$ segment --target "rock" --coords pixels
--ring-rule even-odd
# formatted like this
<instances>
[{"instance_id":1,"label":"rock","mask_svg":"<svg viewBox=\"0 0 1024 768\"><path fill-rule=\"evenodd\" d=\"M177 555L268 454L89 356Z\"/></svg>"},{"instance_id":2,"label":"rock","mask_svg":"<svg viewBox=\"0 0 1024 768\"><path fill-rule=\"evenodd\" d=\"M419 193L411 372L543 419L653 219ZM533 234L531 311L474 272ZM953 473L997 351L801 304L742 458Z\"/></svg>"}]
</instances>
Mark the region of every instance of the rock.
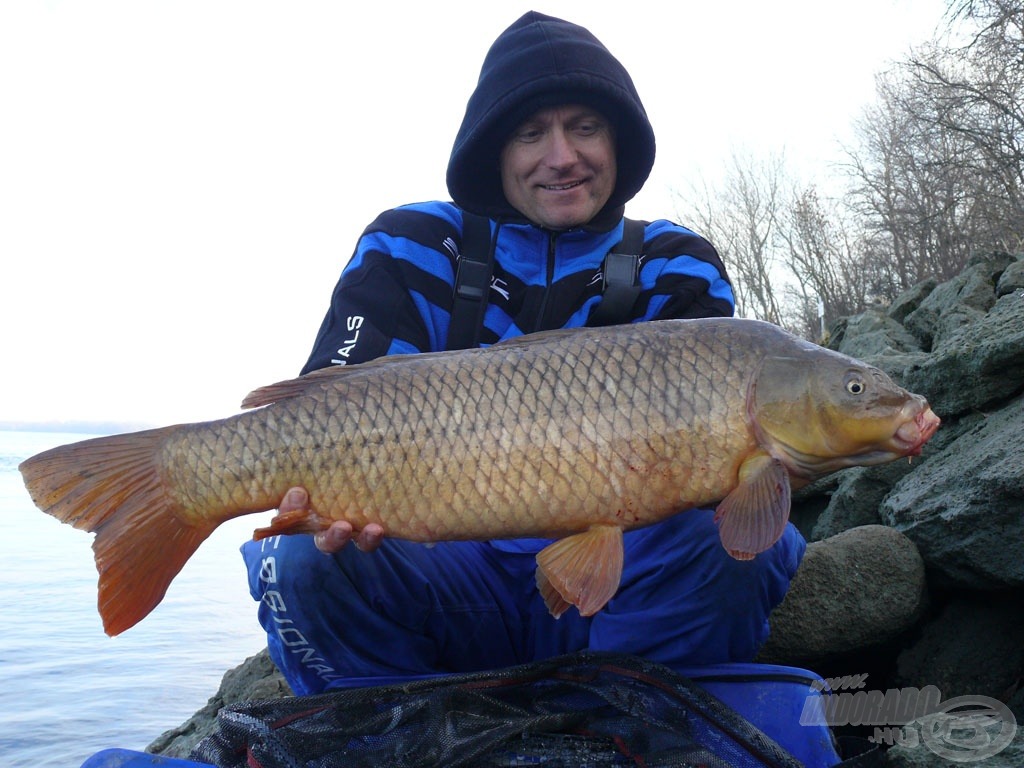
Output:
<instances>
[{"instance_id":1,"label":"rock","mask_svg":"<svg viewBox=\"0 0 1024 768\"><path fill-rule=\"evenodd\" d=\"M932 620L916 648L906 653L900 664L904 680L936 680L944 702L954 697L946 691L990 689L997 692L1002 685L997 668L1008 660L1010 667L1021 664L1020 606L1008 598L1007 611L976 609L980 601L973 597L957 599L941 614L941 618ZM886 765L892 768L945 768L951 765L977 763L988 768L1018 768L1024 764L1024 689L1019 689L1007 702L1009 713L990 703L992 719L987 725L984 736L968 726L958 730L940 722L933 725L914 723L903 729L905 744L894 746L886 752ZM944 741L934 738L940 734L948 738L956 738L956 761L947 760ZM981 654L993 638L998 649L992 658L970 658L970 653ZM976 681L969 680L969 670L995 671L995 675ZM1010 736L1013 741L999 750L1000 743ZM994 754L979 754L978 750L985 748ZM991 697L1003 701L1005 694ZM969 693L963 695L980 696L985 694Z\"/></svg>"},{"instance_id":2,"label":"rock","mask_svg":"<svg viewBox=\"0 0 1024 768\"><path fill-rule=\"evenodd\" d=\"M760 662L785 664L808 663L886 642L912 627L924 610L927 601L924 565L912 542L894 530L880 525L868 525L846 531L824 540L809 544L803 561L785 599L770 617L771 634L759 657Z\"/></svg>"},{"instance_id":3,"label":"rock","mask_svg":"<svg viewBox=\"0 0 1024 768\"><path fill-rule=\"evenodd\" d=\"M973 594L955 597L940 613L925 624L917 641L899 654L895 683L898 687L934 685L941 691L944 700L961 696L983 696L1004 700L1024 673L1024 598L1016 594Z\"/></svg>"},{"instance_id":4,"label":"rock","mask_svg":"<svg viewBox=\"0 0 1024 768\"><path fill-rule=\"evenodd\" d=\"M879 508L883 500L902 477L913 470L911 462L901 461L873 467L856 467L840 474L840 479L827 504L811 530L810 541L822 540L846 530L864 525L881 524Z\"/></svg>"},{"instance_id":5,"label":"rock","mask_svg":"<svg viewBox=\"0 0 1024 768\"><path fill-rule=\"evenodd\" d=\"M858 316L846 319L840 324L833 327L830 337L835 349L853 357L864 360L881 356L890 356L922 351L921 343L898 322L882 311L871 309Z\"/></svg>"},{"instance_id":6,"label":"rock","mask_svg":"<svg viewBox=\"0 0 1024 768\"><path fill-rule=\"evenodd\" d=\"M974 426L962 434L943 451L906 476L881 504L881 521L907 535L917 546L930 572L940 585L984 589L1024 586L1024 559L1020 556L1024 535L1024 399L1023 395L990 416L973 419Z\"/></svg>"},{"instance_id":7,"label":"rock","mask_svg":"<svg viewBox=\"0 0 1024 768\"><path fill-rule=\"evenodd\" d=\"M934 351L941 349L946 333L964 323L963 318L969 319L986 313L995 301L995 286L1005 269L1014 262L1015 257L1004 254L989 254L973 258L958 276L937 286L921 301L920 305L903 319L903 326L918 339L922 348Z\"/></svg>"},{"instance_id":8,"label":"rock","mask_svg":"<svg viewBox=\"0 0 1024 768\"><path fill-rule=\"evenodd\" d=\"M1024 260L1019 259L1008 265L1000 277L996 286L996 295L1000 297L1017 292L1024 292Z\"/></svg>"},{"instance_id":9,"label":"rock","mask_svg":"<svg viewBox=\"0 0 1024 768\"><path fill-rule=\"evenodd\" d=\"M224 675L218 692L210 699L205 707L197 712L185 723L162 734L147 747L145 751L166 756L187 758L196 744L215 730L217 714L222 707L247 701L278 698L293 695L289 687L270 659L268 652L264 649Z\"/></svg>"},{"instance_id":10,"label":"rock","mask_svg":"<svg viewBox=\"0 0 1024 768\"><path fill-rule=\"evenodd\" d=\"M909 314L917 309L939 284L938 280L934 278L929 278L900 294L889 306L888 315L894 320L902 325Z\"/></svg>"},{"instance_id":11,"label":"rock","mask_svg":"<svg viewBox=\"0 0 1024 768\"><path fill-rule=\"evenodd\" d=\"M891 357L873 361L896 378L904 387L926 395L936 413L943 418L959 417L976 410L989 410L1020 393L1024 372L1024 290L999 297L987 314L973 316L972 320L947 331L942 348L925 357L911 356L902 361ZM957 315L958 322L972 314L973 310L966 309Z\"/></svg>"},{"instance_id":12,"label":"rock","mask_svg":"<svg viewBox=\"0 0 1024 768\"><path fill-rule=\"evenodd\" d=\"M1011 743L994 755L975 758L972 753L976 754L977 750L957 749L959 759L955 762L936 752L926 744L918 736L913 746L895 746L885 754L885 765L891 768L949 768L954 765L970 764L976 760L981 760L978 764L987 768L1020 768L1024 763L1024 739L1021 735L1024 729L1018 729L1017 735Z\"/></svg>"}]
</instances>

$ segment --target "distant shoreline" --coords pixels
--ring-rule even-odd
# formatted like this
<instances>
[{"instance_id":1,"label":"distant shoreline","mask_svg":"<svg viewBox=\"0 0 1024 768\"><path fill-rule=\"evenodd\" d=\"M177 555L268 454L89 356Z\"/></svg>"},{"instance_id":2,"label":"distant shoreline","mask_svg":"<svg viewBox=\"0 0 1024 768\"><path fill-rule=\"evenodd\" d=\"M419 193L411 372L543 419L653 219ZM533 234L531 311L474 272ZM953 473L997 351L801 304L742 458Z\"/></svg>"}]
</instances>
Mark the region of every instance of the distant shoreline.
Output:
<instances>
[{"instance_id":1,"label":"distant shoreline","mask_svg":"<svg viewBox=\"0 0 1024 768\"><path fill-rule=\"evenodd\" d=\"M153 428L151 424L127 422L73 420L69 421L37 422L33 421L0 421L0 431L91 434L102 435L138 431Z\"/></svg>"}]
</instances>

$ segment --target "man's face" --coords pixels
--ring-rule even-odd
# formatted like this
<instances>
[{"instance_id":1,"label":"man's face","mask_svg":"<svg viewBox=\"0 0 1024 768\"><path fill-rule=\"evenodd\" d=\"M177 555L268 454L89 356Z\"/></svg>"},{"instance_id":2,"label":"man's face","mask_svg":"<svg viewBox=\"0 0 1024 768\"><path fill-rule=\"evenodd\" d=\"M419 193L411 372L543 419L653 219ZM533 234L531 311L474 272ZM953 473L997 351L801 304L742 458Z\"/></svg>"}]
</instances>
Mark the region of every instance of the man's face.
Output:
<instances>
[{"instance_id":1,"label":"man's face","mask_svg":"<svg viewBox=\"0 0 1024 768\"><path fill-rule=\"evenodd\" d=\"M564 105L538 111L518 126L501 151L501 177L505 197L512 206L534 223L549 229L562 230L587 223L604 207L615 187L617 170L612 126L601 114L590 108L579 105Z\"/></svg>"}]
</instances>

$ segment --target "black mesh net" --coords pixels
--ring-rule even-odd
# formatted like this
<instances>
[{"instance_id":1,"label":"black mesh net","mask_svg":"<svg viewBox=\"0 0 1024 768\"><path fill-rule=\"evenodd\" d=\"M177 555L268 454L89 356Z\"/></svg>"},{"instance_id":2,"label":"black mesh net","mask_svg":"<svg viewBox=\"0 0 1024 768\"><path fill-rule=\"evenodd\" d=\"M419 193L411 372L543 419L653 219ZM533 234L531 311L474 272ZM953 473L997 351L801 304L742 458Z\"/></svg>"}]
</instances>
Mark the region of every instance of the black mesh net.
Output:
<instances>
[{"instance_id":1,"label":"black mesh net","mask_svg":"<svg viewBox=\"0 0 1024 768\"><path fill-rule=\"evenodd\" d=\"M384 768L424 768L428 766L573 766L614 766L744 768L771 766L799 768L799 763L762 732L693 683L664 667L631 656L585 652L497 671L459 675L405 684L343 690L318 695L249 703L223 709L218 716L218 730L197 746L191 758L225 768Z\"/></svg>"}]
</instances>

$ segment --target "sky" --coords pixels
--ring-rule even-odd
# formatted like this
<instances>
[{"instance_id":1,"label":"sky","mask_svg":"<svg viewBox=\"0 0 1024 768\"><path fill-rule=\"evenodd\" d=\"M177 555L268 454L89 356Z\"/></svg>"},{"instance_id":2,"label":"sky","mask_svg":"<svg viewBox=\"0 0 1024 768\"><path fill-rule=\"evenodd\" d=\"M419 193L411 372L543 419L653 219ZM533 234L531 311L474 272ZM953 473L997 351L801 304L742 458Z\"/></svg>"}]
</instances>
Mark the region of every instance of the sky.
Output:
<instances>
[{"instance_id":1,"label":"sky","mask_svg":"<svg viewBox=\"0 0 1024 768\"><path fill-rule=\"evenodd\" d=\"M381 211L402 203L449 197L443 180L451 145L487 49L498 34L529 9L565 18L588 27L630 71L657 134L659 156L648 184L626 209L630 217L686 219L674 194L698 177L714 182L733 153L783 154L800 174L827 177L855 118L874 97L874 76L934 34L946 5L940 0L776 0L576 2L557 0L447 2L203 0L3 0L0 14L0 421L112 421L152 426L222 418L237 412L244 394L261 385L294 376L306 360L335 283L362 229Z\"/></svg>"}]
</instances>

